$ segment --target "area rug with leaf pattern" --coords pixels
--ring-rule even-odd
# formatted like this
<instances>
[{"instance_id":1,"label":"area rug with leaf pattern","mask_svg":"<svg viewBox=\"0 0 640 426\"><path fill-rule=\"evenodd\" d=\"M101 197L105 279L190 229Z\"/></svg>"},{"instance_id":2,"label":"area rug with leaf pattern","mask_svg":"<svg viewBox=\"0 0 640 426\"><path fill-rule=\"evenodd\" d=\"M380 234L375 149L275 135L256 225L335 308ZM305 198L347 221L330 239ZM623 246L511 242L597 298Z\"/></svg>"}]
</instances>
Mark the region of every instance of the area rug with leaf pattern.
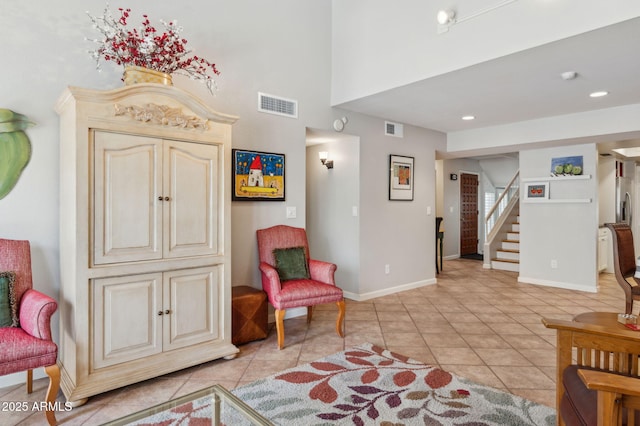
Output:
<instances>
[{"instance_id":1,"label":"area rug with leaf pattern","mask_svg":"<svg viewBox=\"0 0 640 426\"><path fill-rule=\"evenodd\" d=\"M490 387L482 385L371 344L365 344L310 363L298 366L235 389L231 392L276 425L445 425L534 425L555 425L556 414L554 409ZM195 425L211 417L210 399L202 399L184 407L161 413L136 424L166 424ZM243 424L242 420L233 416L222 419L228 425Z\"/></svg>"}]
</instances>

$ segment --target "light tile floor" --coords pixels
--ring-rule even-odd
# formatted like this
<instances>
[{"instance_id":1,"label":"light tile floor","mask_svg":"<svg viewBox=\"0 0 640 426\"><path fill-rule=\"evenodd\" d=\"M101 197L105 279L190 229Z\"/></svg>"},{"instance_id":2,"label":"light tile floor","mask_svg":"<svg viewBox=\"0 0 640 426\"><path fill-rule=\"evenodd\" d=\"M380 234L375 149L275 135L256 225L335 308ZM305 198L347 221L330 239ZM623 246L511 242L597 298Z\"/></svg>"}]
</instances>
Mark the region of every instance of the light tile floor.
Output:
<instances>
[{"instance_id":1,"label":"light tile floor","mask_svg":"<svg viewBox=\"0 0 640 426\"><path fill-rule=\"evenodd\" d=\"M96 425L217 383L231 389L288 368L320 358L365 342L371 342L486 385L493 386L552 407L555 402L555 331L546 329L540 322L543 316L569 320L578 313L590 311L623 312L624 296L612 274L601 274L597 294L517 283L517 273L483 269L480 261L459 259L445 262L443 271L438 275L436 284L363 302L348 301L345 323L346 338L339 338L335 332L336 305L322 305L315 308L313 322L308 327L304 317L285 320L286 337L284 350L278 350L273 325L267 339L242 345L240 355L233 360L217 360L90 398L86 404L66 412L57 412L58 423L64 425ZM42 401L46 392L47 378L34 381L34 392L27 396L22 385L0 389L0 403ZM2 410L0 414L0 425L46 425L42 412L9 412ZM64 396L60 392L58 400L64 402Z\"/></svg>"}]
</instances>

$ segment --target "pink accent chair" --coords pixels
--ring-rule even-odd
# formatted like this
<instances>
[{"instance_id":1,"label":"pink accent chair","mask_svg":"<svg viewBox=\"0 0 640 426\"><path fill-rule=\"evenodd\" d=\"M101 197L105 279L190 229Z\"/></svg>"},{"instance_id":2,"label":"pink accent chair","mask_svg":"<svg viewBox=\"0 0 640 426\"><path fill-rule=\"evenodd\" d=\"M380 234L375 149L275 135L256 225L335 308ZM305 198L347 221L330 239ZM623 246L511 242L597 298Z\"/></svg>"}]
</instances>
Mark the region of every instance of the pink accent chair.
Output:
<instances>
[{"instance_id":1,"label":"pink accent chair","mask_svg":"<svg viewBox=\"0 0 640 426\"><path fill-rule=\"evenodd\" d=\"M307 237L304 229L281 225L257 231L257 237L263 290L267 293L269 301L275 308L276 327L279 350L284 347L284 318L286 309L307 306L307 323L311 322L313 305L336 302L339 310L336 322L336 331L340 337L344 337L343 327L345 312L345 304L342 290L335 285L334 274L337 266L331 263L310 259ZM276 266L274 249L292 248L303 246L309 269L310 279L294 279L281 282Z\"/></svg>"},{"instance_id":2,"label":"pink accent chair","mask_svg":"<svg viewBox=\"0 0 640 426\"><path fill-rule=\"evenodd\" d=\"M16 273L15 285L15 294L18 305L19 327L6 327L0 328L0 375L6 375L27 370L27 392L32 393L32 370L43 366L50 380L46 396L47 408L45 414L49 425L56 425L55 413L52 409L59 389L60 381L60 372L57 362L58 347L52 340L50 324L51 317L58 307L55 300L33 289L32 284L31 258L29 241L0 239L0 271L12 271Z\"/></svg>"}]
</instances>

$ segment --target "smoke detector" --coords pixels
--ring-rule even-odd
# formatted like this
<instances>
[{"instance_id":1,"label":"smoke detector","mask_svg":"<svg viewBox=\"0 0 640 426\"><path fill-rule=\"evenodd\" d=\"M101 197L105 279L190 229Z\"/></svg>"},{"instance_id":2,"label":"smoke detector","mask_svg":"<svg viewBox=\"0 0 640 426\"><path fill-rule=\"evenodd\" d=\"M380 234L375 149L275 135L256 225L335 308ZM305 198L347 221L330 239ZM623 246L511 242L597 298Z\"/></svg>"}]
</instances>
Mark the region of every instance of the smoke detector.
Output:
<instances>
[{"instance_id":1,"label":"smoke detector","mask_svg":"<svg viewBox=\"0 0 640 426\"><path fill-rule=\"evenodd\" d=\"M568 81L568 80L572 80L576 78L578 74L574 71L568 71L561 73L561 75L562 79Z\"/></svg>"}]
</instances>

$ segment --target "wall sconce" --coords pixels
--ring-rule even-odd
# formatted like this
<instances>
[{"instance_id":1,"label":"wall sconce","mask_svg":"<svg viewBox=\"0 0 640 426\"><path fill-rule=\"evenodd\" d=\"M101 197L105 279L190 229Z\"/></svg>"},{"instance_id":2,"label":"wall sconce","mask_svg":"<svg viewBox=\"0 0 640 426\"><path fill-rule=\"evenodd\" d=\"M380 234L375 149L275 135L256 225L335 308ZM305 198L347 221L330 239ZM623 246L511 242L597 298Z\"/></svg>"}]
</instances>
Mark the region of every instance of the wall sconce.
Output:
<instances>
[{"instance_id":1,"label":"wall sconce","mask_svg":"<svg viewBox=\"0 0 640 426\"><path fill-rule=\"evenodd\" d=\"M328 160L328 152L324 151L320 151L322 152L319 152L319 156L321 163L327 167L327 169L332 169L333 167L333 160Z\"/></svg>"}]
</instances>

